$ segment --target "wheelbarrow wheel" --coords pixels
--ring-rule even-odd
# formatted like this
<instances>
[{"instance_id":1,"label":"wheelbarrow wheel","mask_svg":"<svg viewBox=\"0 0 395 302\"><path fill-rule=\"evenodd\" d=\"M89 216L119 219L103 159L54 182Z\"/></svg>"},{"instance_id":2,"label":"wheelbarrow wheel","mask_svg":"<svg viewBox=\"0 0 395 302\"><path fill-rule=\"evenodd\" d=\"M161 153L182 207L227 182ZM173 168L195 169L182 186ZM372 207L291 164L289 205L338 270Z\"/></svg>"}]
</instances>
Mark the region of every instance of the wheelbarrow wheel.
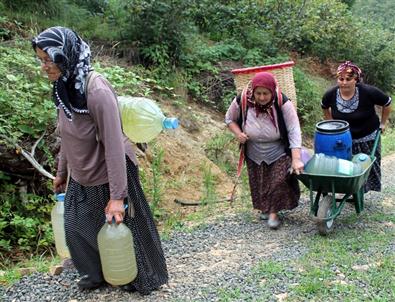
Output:
<instances>
[{"instance_id":1,"label":"wheelbarrow wheel","mask_svg":"<svg viewBox=\"0 0 395 302\"><path fill-rule=\"evenodd\" d=\"M326 218L331 216L332 214L332 195L328 194L328 195L324 196L321 201L320 200L319 207L317 213L317 219L318 217L317 224L318 230L321 235L326 235L330 233L333 228L333 225L334 219L326 220Z\"/></svg>"}]
</instances>

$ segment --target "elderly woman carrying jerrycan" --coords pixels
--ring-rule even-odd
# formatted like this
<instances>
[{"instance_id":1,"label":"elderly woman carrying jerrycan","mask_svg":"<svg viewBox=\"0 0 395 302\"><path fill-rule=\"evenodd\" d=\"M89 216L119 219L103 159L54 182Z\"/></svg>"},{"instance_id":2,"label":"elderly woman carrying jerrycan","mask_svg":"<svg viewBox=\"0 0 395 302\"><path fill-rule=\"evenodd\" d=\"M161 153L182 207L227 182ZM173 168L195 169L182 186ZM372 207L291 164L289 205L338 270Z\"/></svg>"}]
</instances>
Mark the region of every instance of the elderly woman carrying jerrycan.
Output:
<instances>
[{"instance_id":1,"label":"elderly woman carrying jerrycan","mask_svg":"<svg viewBox=\"0 0 395 302\"><path fill-rule=\"evenodd\" d=\"M71 175L65 197L64 214L66 242L74 264L81 276L78 285L80 289L93 289L105 285L98 248L97 235L105 221L111 223L113 218L117 224L122 222L129 228L133 235L138 271L136 279L122 287L125 291L136 291L144 295L158 288L168 280L168 273L159 235L139 181L137 162L129 141L122 131L116 95L110 83L100 74L91 77L87 86L87 76L93 69L90 62L91 54L89 45L75 32L66 27L50 27L32 39L32 46L44 72L53 84L53 99L58 115L58 127L61 138L61 152L54 185L55 192L64 191L67 177L66 165L70 167ZM134 211L134 216L124 209L126 202Z\"/></svg>"}]
</instances>

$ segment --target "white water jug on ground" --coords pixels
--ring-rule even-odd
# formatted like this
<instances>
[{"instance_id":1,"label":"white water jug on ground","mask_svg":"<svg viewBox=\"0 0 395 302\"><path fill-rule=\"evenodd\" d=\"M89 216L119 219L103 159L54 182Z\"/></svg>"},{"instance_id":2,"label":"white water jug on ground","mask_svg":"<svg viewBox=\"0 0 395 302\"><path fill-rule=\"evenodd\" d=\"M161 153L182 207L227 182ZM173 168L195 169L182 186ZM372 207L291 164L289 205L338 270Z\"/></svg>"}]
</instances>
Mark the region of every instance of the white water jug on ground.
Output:
<instances>
[{"instance_id":1,"label":"white water jug on ground","mask_svg":"<svg viewBox=\"0 0 395 302\"><path fill-rule=\"evenodd\" d=\"M64 201L65 193L61 193L56 195L56 203L52 209L51 214L51 221L55 240L55 244L56 250L58 254L61 258L69 258L70 254L66 244L65 236L64 223Z\"/></svg>"}]
</instances>

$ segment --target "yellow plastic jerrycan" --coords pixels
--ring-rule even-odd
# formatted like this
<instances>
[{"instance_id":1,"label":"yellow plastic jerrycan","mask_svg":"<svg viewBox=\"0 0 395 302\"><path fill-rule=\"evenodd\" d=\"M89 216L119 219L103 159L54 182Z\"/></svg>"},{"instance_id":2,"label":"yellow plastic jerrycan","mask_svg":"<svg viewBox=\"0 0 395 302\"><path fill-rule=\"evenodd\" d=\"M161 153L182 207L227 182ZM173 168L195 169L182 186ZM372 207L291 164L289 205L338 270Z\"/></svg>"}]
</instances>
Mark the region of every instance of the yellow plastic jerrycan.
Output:
<instances>
[{"instance_id":1,"label":"yellow plastic jerrycan","mask_svg":"<svg viewBox=\"0 0 395 302\"><path fill-rule=\"evenodd\" d=\"M117 224L113 221L112 225L106 222L98 233L98 245L104 279L110 284L115 285L124 285L133 281L137 275L137 266L133 240L133 236L129 228L123 223Z\"/></svg>"},{"instance_id":2,"label":"yellow plastic jerrycan","mask_svg":"<svg viewBox=\"0 0 395 302\"><path fill-rule=\"evenodd\" d=\"M56 195L56 203L51 211L51 221L55 240L55 244L56 250L58 254L61 258L69 258L70 254L68 248L66 244L65 236L64 223L64 201L65 193L61 193Z\"/></svg>"},{"instance_id":3,"label":"yellow plastic jerrycan","mask_svg":"<svg viewBox=\"0 0 395 302\"><path fill-rule=\"evenodd\" d=\"M120 96L118 99L124 133L135 143L146 143L150 141L160 134L161 131L165 129L178 129L179 123L177 118L169 118L165 117L158 105L153 100L142 97Z\"/></svg>"}]
</instances>

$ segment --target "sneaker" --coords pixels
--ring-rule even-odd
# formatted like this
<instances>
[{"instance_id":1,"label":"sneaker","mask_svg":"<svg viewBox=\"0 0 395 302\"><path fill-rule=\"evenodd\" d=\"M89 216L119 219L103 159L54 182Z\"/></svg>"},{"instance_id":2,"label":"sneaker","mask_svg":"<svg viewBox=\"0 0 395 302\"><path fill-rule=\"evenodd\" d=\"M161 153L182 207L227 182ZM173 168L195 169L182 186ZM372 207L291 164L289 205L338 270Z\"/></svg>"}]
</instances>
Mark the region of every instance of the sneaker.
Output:
<instances>
[{"instance_id":1,"label":"sneaker","mask_svg":"<svg viewBox=\"0 0 395 302\"><path fill-rule=\"evenodd\" d=\"M273 229L277 229L278 228L280 224L280 220L278 218L276 219L270 219L268 220L268 224L269 228Z\"/></svg>"}]
</instances>

